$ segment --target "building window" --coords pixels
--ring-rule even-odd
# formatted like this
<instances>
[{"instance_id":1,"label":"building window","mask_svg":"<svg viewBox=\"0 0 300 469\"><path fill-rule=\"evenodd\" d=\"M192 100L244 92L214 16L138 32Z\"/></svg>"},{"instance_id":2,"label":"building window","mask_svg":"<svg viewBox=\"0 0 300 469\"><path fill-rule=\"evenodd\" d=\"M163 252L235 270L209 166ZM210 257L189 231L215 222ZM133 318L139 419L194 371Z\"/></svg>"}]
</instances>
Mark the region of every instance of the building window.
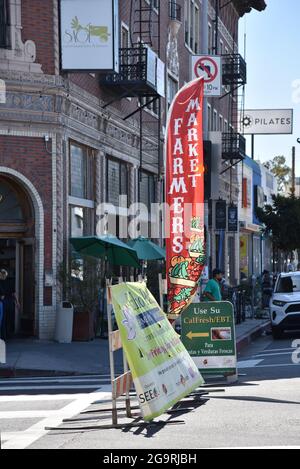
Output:
<instances>
[{"instance_id":1,"label":"building window","mask_svg":"<svg viewBox=\"0 0 300 469\"><path fill-rule=\"evenodd\" d=\"M221 132L223 132L223 116L221 115L219 115L219 129L217 129Z\"/></svg>"},{"instance_id":2,"label":"building window","mask_svg":"<svg viewBox=\"0 0 300 469\"><path fill-rule=\"evenodd\" d=\"M211 131L212 127L211 125L212 123L212 114L211 105L209 104L207 105L208 109L208 117L207 115L208 121L208 131Z\"/></svg>"},{"instance_id":3,"label":"building window","mask_svg":"<svg viewBox=\"0 0 300 469\"><path fill-rule=\"evenodd\" d=\"M220 41L220 55L223 55L224 51L224 43L222 39Z\"/></svg>"},{"instance_id":4,"label":"building window","mask_svg":"<svg viewBox=\"0 0 300 469\"><path fill-rule=\"evenodd\" d=\"M130 39L129 28L123 23L122 22L121 31L121 48L129 48L130 46Z\"/></svg>"},{"instance_id":5,"label":"building window","mask_svg":"<svg viewBox=\"0 0 300 469\"><path fill-rule=\"evenodd\" d=\"M92 235L94 234L94 227L93 216L94 210L86 207L75 206L69 205L70 215L70 237L80 237Z\"/></svg>"},{"instance_id":6,"label":"building window","mask_svg":"<svg viewBox=\"0 0 300 469\"><path fill-rule=\"evenodd\" d=\"M143 171L141 176L140 189L140 202L148 207L149 214L151 209L151 204L155 203L155 182L154 175L151 174Z\"/></svg>"},{"instance_id":7,"label":"building window","mask_svg":"<svg viewBox=\"0 0 300 469\"><path fill-rule=\"evenodd\" d=\"M196 5L195 0L186 0L185 3L185 42L188 47L195 53L197 53L199 49L200 31L200 20L199 7Z\"/></svg>"},{"instance_id":8,"label":"building window","mask_svg":"<svg viewBox=\"0 0 300 469\"><path fill-rule=\"evenodd\" d=\"M112 204L116 207L120 206L119 195L128 195L129 189L129 173L127 164L121 161L109 158L107 161L106 189L107 193L107 202Z\"/></svg>"},{"instance_id":9,"label":"building window","mask_svg":"<svg viewBox=\"0 0 300 469\"><path fill-rule=\"evenodd\" d=\"M178 81L172 78L172 76L168 75L168 84L167 95L168 109L172 103L172 102L178 91Z\"/></svg>"},{"instance_id":10,"label":"building window","mask_svg":"<svg viewBox=\"0 0 300 469\"><path fill-rule=\"evenodd\" d=\"M268 188L273 190L274 188L274 176L270 174L266 173L266 184Z\"/></svg>"},{"instance_id":11,"label":"building window","mask_svg":"<svg viewBox=\"0 0 300 469\"><path fill-rule=\"evenodd\" d=\"M200 35L200 22L199 7L197 6L195 6L195 35L194 48L192 49L196 55L198 53L200 49L199 45Z\"/></svg>"},{"instance_id":12,"label":"building window","mask_svg":"<svg viewBox=\"0 0 300 469\"><path fill-rule=\"evenodd\" d=\"M219 130L218 129L218 114L217 110L214 110L213 115L213 126L212 130L215 131Z\"/></svg>"},{"instance_id":13,"label":"building window","mask_svg":"<svg viewBox=\"0 0 300 469\"><path fill-rule=\"evenodd\" d=\"M213 50L213 40L212 25L210 24L208 24L208 50L209 54L212 54Z\"/></svg>"},{"instance_id":14,"label":"building window","mask_svg":"<svg viewBox=\"0 0 300 469\"><path fill-rule=\"evenodd\" d=\"M159 6L159 0L145 0L147 4L149 4L150 7L155 10L158 10Z\"/></svg>"},{"instance_id":15,"label":"building window","mask_svg":"<svg viewBox=\"0 0 300 469\"><path fill-rule=\"evenodd\" d=\"M158 115L159 117L159 100L158 98L154 99L153 97L148 98L144 97L142 98L141 99L141 105L144 106L145 106L144 109L149 111L157 117Z\"/></svg>"},{"instance_id":16,"label":"building window","mask_svg":"<svg viewBox=\"0 0 300 469\"><path fill-rule=\"evenodd\" d=\"M5 48L9 47L10 43L9 38L9 0L0 0L0 48Z\"/></svg>"},{"instance_id":17,"label":"building window","mask_svg":"<svg viewBox=\"0 0 300 469\"><path fill-rule=\"evenodd\" d=\"M93 150L87 147L81 146L74 144L70 144L70 194L71 196L83 199L94 200L95 171L94 164L94 155Z\"/></svg>"},{"instance_id":18,"label":"building window","mask_svg":"<svg viewBox=\"0 0 300 469\"><path fill-rule=\"evenodd\" d=\"M0 221L3 222L7 221L24 222L24 217L22 208L16 192L5 182L0 181Z\"/></svg>"}]
</instances>

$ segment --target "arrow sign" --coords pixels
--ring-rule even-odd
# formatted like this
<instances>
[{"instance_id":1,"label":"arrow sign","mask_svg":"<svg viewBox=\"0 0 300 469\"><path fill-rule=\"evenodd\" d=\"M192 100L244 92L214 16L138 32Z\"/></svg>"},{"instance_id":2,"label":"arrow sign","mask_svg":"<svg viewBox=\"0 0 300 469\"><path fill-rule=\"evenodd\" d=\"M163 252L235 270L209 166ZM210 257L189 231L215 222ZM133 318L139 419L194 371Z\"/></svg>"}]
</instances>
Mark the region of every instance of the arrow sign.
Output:
<instances>
[{"instance_id":1,"label":"arrow sign","mask_svg":"<svg viewBox=\"0 0 300 469\"><path fill-rule=\"evenodd\" d=\"M221 96L222 92L222 82L221 84L222 71L221 56L203 56L193 55L191 58L192 69L191 72L192 79L199 77L204 77L204 94L206 97Z\"/></svg>"},{"instance_id":2,"label":"arrow sign","mask_svg":"<svg viewBox=\"0 0 300 469\"><path fill-rule=\"evenodd\" d=\"M195 338L204 338L209 337L209 333L194 333L190 331L186 336L191 340L193 340Z\"/></svg>"}]
</instances>

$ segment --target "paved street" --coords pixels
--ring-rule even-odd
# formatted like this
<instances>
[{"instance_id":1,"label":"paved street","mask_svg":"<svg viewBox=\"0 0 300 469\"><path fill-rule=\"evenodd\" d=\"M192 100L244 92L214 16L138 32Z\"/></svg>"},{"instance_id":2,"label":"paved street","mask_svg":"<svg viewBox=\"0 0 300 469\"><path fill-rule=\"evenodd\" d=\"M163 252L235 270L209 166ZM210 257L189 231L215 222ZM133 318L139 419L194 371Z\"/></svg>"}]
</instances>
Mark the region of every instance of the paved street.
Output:
<instances>
[{"instance_id":1,"label":"paved street","mask_svg":"<svg viewBox=\"0 0 300 469\"><path fill-rule=\"evenodd\" d=\"M193 396L183 401L180 405L189 408L176 413L167 414L158 420L165 422L174 422L174 425L147 426L118 430L79 430L83 426L92 426L110 423L109 417L102 412L98 412L109 398L109 377L105 376L6 380L1 380L0 415L0 425L2 433L2 448L132 448L180 448L266 446L300 446L300 420L299 416L300 396L300 364L292 363L293 343L297 339L297 335L287 335L283 340L275 341L269 336L262 337L245 350L239 357L239 383L232 386L225 386L218 383L209 383L215 389L222 387L226 392L214 392L200 399ZM63 419L67 419L75 416L77 421L65 423L62 428L77 428L72 430L46 432L44 428L60 425ZM87 414L79 414L86 409L93 412Z\"/></svg>"},{"instance_id":2,"label":"paved street","mask_svg":"<svg viewBox=\"0 0 300 469\"><path fill-rule=\"evenodd\" d=\"M111 388L107 385L110 381L109 375L92 375L90 376L52 378L54 377L32 378L6 379L0 378L0 425L2 449L26 448L47 433L44 426L60 424L63 418L67 418L77 414L90 405L99 395L103 398L107 398L111 395L106 392Z\"/></svg>"}]
</instances>

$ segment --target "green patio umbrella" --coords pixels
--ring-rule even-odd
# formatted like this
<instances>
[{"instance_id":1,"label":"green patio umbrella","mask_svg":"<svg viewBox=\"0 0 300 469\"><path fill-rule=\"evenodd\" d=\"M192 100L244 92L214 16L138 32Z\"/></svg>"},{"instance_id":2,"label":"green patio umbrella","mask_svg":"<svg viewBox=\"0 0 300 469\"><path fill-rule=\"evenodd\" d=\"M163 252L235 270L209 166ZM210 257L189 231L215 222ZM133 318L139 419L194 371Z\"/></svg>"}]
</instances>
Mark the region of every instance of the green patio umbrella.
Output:
<instances>
[{"instance_id":1,"label":"green patio umbrella","mask_svg":"<svg viewBox=\"0 0 300 469\"><path fill-rule=\"evenodd\" d=\"M117 266L128 266L138 268L140 267L136 251L126 244L121 241L116 237L111 235L106 235L100 237L94 236L90 237L70 238L70 241L74 249L84 255L93 257L106 259L111 264Z\"/></svg>"},{"instance_id":2,"label":"green patio umbrella","mask_svg":"<svg viewBox=\"0 0 300 469\"><path fill-rule=\"evenodd\" d=\"M165 250L148 239L143 237L139 237L139 238L129 241L128 244L130 246L135 250L139 259L144 261L157 260L164 260L166 256Z\"/></svg>"}]
</instances>

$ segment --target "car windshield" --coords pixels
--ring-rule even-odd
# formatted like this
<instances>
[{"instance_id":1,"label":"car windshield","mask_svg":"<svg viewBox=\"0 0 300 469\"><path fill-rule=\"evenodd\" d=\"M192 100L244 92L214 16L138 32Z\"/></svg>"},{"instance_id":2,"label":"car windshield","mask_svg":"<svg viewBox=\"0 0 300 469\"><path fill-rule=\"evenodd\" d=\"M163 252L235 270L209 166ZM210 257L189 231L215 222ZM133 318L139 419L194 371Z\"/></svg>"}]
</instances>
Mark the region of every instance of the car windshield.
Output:
<instances>
[{"instance_id":1,"label":"car windshield","mask_svg":"<svg viewBox=\"0 0 300 469\"><path fill-rule=\"evenodd\" d=\"M278 282L276 290L276 293L289 293L300 292L300 276L290 275L292 276L281 277Z\"/></svg>"}]
</instances>

